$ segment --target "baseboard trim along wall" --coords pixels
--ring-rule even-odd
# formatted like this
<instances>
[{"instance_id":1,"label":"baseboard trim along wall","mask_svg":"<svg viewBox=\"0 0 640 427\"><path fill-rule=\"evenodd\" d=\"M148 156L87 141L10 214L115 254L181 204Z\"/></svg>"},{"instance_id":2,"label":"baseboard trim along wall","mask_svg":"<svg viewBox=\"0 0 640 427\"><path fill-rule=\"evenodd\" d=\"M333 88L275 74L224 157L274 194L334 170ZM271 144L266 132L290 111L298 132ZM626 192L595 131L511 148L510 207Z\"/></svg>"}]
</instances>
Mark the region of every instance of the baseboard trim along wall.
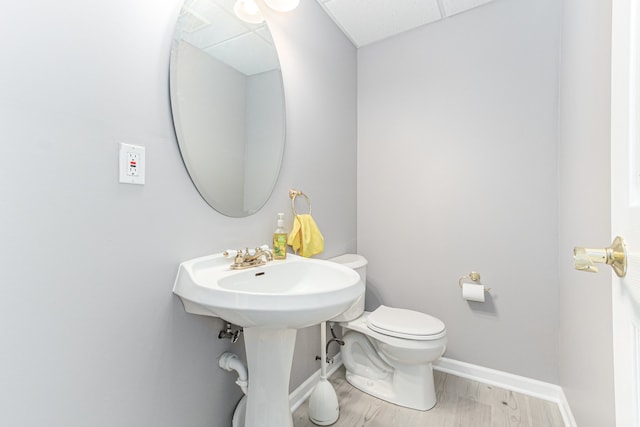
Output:
<instances>
[{"instance_id":1,"label":"baseboard trim along wall","mask_svg":"<svg viewBox=\"0 0 640 427\"><path fill-rule=\"evenodd\" d=\"M560 386L516 375L442 357L434 364L433 369L439 371L513 391L557 403L566 427L577 427L576 423L563 390ZM290 402L292 412L296 410L311 394L315 385L320 377L320 370L318 370L290 394ZM327 371L327 376L331 376L342 364L341 356L339 352L334 358L334 362Z\"/></svg>"},{"instance_id":2,"label":"baseboard trim along wall","mask_svg":"<svg viewBox=\"0 0 640 427\"><path fill-rule=\"evenodd\" d=\"M317 382L319 381L321 373L320 369L319 369L313 374L298 387L294 391L290 393L289 397L291 409L292 412L296 410L299 406L307 400L311 394ZM327 377L329 377L338 369L342 366L341 354L339 353L334 356L334 362L327 369Z\"/></svg>"},{"instance_id":3,"label":"baseboard trim along wall","mask_svg":"<svg viewBox=\"0 0 640 427\"><path fill-rule=\"evenodd\" d=\"M558 404L562 417L566 427L576 427L576 423L565 395L561 387L557 385L528 378L451 359L442 357L432 366L436 370L472 380L499 387L545 400L551 401Z\"/></svg>"}]
</instances>

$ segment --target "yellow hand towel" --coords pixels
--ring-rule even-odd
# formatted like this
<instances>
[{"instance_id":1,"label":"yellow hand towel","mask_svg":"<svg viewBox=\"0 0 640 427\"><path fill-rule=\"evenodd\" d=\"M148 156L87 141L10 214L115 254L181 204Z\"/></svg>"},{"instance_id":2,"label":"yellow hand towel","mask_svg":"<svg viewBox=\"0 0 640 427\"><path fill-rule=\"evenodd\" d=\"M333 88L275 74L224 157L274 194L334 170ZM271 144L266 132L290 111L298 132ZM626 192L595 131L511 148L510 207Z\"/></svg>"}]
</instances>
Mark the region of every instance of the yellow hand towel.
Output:
<instances>
[{"instance_id":1,"label":"yellow hand towel","mask_svg":"<svg viewBox=\"0 0 640 427\"><path fill-rule=\"evenodd\" d=\"M300 215L295 215L293 228L288 237L288 245L292 246L293 250L300 255L306 257L310 257L316 254L323 252L324 248L324 238L310 214L304 214Z\"/></svg>"}]
</instances>

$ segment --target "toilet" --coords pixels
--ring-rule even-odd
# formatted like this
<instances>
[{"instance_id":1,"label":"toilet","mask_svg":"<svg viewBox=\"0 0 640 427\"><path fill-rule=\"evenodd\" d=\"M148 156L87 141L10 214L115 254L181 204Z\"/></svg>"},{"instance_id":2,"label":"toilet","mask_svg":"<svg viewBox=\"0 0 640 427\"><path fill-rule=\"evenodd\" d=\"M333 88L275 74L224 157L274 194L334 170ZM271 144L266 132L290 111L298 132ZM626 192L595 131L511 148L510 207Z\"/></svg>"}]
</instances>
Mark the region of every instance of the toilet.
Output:
<instances>
[{"instance_id":1,"label":"toilet","mask_svg":"<svg viewBox=\"0 0 640 427\"><path fill-rule=\"evenodd\" d=\"M342 326L344 345L341 350L342 360L346 370L346 379L351 385L368 394L397 405L423 411L431 409L436 403L432 364L444 353L447 341L445 325L441 320L427 314L410 310L389 307L382 305L372 312L364 312L364 295L344 313L330 320L338 323ZM366 271L367 261L364 257L354 254L345 254L329 260L345 265L357 271L366 287Z\"/></svg>"}]
</instances>

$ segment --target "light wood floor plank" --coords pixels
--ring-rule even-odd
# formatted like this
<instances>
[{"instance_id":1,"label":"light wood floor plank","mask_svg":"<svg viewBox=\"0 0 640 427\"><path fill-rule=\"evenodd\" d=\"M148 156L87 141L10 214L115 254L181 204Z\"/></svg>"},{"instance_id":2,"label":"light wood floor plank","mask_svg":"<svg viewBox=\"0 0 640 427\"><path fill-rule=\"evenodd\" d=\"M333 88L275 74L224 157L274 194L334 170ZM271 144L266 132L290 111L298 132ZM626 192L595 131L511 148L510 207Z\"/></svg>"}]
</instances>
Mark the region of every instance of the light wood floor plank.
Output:
<instances>
[{"instance_id":1,"label":"light wood floor plank","mask_svg":"<svg viewBox=\"0 0 640 427\"><path fill-rule=\"evenodd\" d=\"M562 426L563 425L562 417L555 403L539 399L529 397L529 405L531 409L532 422L531 423L532 426Z\"/></svg>"},{"instance_id":2,"label":"light wood floor plank","mask_svg":"<svg viewBox=\"0 0 640 427\"><path fill-rule=\"evenodd\" d=\"M513 427L563 427L562 418L557 404L493 386L436 371L433 373L438 404L429 411L417 411L391 404L371 396L353 387L346 381L343 366L329 379L336 391L340 405L340 417L333 427ZM304 402L293 414L294 427L315 427L308 417L308 402Z\"/></svg>"},{"instance_id":3,"label":"light wood floor plank","mask_svg":"<svg viewBox=\"0 0 640 427\"><path fill-rule=\"evenodd\" d=\"M458 397L454 413L454 425L461 427L467 426L482 427L492 427L491 406L479 402L471 398L465 397Z\"/></svg>"}]
</instances>

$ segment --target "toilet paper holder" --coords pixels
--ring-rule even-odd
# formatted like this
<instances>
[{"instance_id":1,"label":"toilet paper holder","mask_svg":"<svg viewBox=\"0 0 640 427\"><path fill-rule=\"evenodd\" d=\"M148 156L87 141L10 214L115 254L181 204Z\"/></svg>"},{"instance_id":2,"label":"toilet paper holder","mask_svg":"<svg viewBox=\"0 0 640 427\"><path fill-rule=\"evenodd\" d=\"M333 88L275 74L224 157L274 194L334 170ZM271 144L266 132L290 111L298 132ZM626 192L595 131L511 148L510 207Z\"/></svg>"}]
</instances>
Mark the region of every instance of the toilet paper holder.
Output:
<instances>
[{"instance_id":1,"label":"toilet paper holder","mask_svg":"<svg viewBox=\"0 0 640 427\"><path fill-rule=\"evenodd\" d=\"M481 285L480 280L480 275L478 272L472 271L467 275L460 277L459 281L458 283L460 288L463 288L463 280L468 279L476 284ZM492 289L490 288L486 288L485 286L484 291L488 292Z\"/></svg>"}]
</instances>

